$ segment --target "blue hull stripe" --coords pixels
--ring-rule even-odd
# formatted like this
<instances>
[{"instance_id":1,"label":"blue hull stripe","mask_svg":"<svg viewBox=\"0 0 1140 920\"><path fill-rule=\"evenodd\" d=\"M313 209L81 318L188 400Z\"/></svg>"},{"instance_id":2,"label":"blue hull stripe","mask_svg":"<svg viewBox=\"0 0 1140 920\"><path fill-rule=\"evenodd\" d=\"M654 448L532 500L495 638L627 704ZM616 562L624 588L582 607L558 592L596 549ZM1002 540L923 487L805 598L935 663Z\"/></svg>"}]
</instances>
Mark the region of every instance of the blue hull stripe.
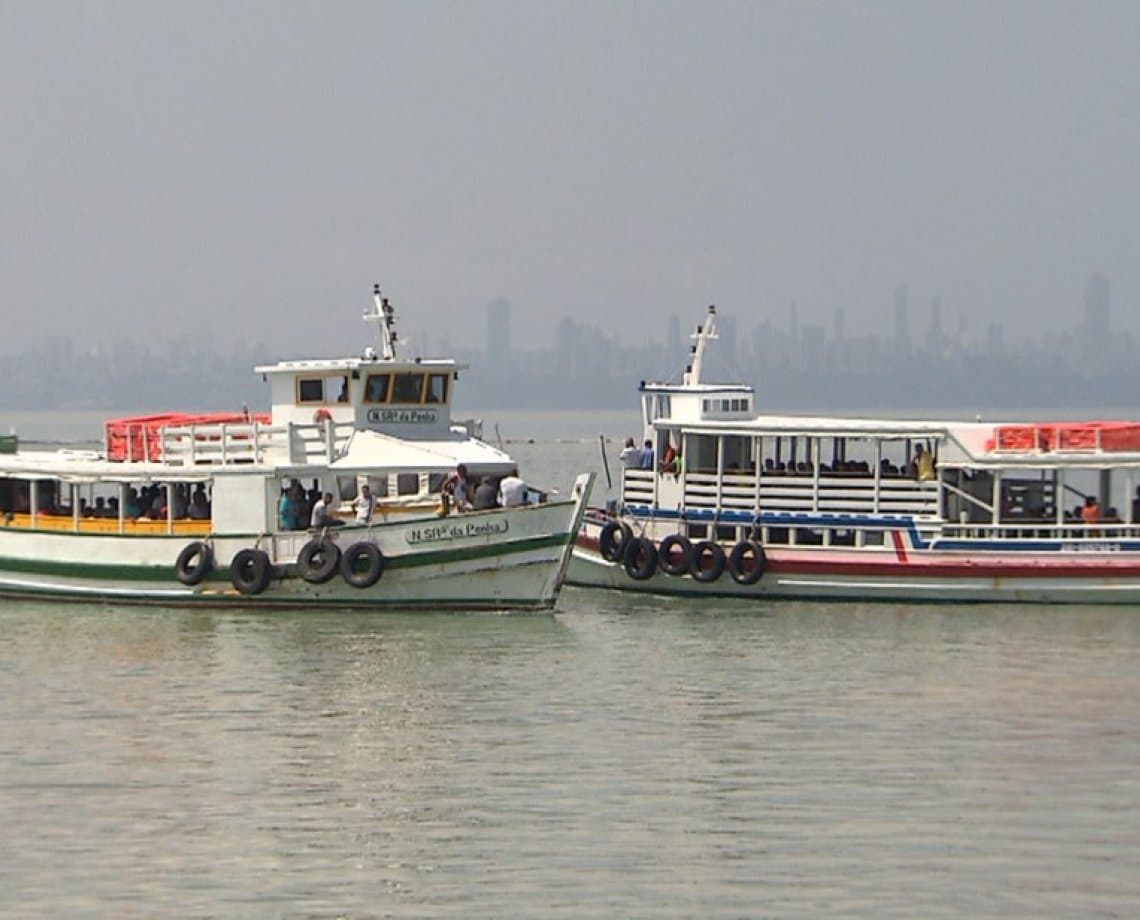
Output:
<instances>
[{"instance_id":1,"label":"blue hull stripe","mask_svg":"<svg viewBox=\"0 0 1140 920\"><path fill-rule=\"evenodd\" d=\"M681 512L674 509L654 509L644 505L625 505L622 511L635 519L675 520L732 525L750 525L824 528L845 528L858 527L865 530L892 531L902 530L908 535L910 546L918 550L995 553L1002 552L1072 553L1083 545L1108 544L1114 552L1140 552L1140 540L1094 539L1043 540L1039 541L982 539L972 540L938 538L930 542L921 536L913 519L908 516L793 513L766 512L758 515L747 511L692 509Z\"/></svg>"}]
</instances>

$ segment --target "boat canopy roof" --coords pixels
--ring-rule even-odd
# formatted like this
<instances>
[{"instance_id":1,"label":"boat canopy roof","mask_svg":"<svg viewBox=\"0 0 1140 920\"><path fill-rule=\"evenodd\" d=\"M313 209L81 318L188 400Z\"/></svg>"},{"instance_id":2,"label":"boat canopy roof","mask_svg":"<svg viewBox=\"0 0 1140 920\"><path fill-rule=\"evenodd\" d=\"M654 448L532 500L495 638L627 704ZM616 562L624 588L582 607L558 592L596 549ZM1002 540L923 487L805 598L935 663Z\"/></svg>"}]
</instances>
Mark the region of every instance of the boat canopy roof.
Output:
<instances>
[{"instance_id":1,"label":"boat canopy roof","mask_svg":"<svg viewBox=\"0 0 1140 920\"><path fill-rule=\"evenodd\" d=\"M390 436L377 431L359 430L354 432L342 455L328 467L336 471L353 470L414 470L428 472L444 472L452 470L461 463L473 469L488 470L513 468L515 463L509 455L479 440L460 437L430 441L422 440L410 441Z\"/></svg>"}]
</instances>

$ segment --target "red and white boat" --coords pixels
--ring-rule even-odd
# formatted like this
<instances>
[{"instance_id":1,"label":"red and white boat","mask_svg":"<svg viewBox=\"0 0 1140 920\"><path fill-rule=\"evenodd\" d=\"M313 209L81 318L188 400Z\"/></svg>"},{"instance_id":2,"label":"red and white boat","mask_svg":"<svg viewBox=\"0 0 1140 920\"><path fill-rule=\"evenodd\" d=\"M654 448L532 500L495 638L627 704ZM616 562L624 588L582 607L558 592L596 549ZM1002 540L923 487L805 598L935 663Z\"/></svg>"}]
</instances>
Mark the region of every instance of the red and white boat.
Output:
<instances>
[{"instance_id":1,"label":"red and white boat","mask_svg":"<svg viewBox=\"0 0 1140 920\"><path fill-rule=\"evenodd\" d=\"M621 468L618 497L587 513L567 575L572 584L675 595L937 601L1131 603L1140 602L1140 422L1098 421L1020 423L758 415L751 386L707 383L701 377L706 347L716 336L714 307L695 334L691 364L680 383L641 383L643 438L652 444L652 464Z\"/></svg>"}]
</instances>

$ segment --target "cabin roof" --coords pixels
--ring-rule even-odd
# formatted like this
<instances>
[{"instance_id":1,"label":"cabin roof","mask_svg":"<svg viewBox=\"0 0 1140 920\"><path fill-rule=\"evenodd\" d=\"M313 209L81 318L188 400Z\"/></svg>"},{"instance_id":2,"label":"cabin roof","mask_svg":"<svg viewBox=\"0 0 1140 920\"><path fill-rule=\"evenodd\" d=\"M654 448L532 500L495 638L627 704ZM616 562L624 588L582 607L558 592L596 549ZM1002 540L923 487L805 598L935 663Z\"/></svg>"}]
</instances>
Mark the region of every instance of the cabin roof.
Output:
<instances>
[{"instance_id":1,"label":"cabin roof","mask_svg":"<svg viewBox=\"0 0 1140 920\"><path fill-rule=\"evenodd\" d=\"M355 357L287 360L265 365L257 365L254 370L260 374L283 373L293 373L307 371L336 371L373 369L379 372L394 372L424 370L444 371L465 370L468 366L449 358L387 360L379 358Z\"/></svg>"},{"instance_id":2,"label":"cabin roof","mask_svg":"<svg viewBox=\"0 0 1140 920\"><path fill-rule=\"evenodd\" d=\"M487 466L514 466L515 463L509 455L481 441L460 436L445 439L409 441L371 430L357 430L352 436L343 454L330 465L331 470L365 469L404 469L422 471L450 471L460 462L474 467Z\"/></svg>"}]
</instances>

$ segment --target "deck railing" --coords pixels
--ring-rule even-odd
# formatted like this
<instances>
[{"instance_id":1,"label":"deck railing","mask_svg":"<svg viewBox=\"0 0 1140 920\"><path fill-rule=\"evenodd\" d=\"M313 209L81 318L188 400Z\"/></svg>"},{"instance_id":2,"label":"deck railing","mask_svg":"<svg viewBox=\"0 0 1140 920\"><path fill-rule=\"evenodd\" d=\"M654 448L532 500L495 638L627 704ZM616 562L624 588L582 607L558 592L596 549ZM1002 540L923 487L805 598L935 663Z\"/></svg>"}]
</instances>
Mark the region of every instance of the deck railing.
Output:
<instances>
[{"instance_id":1,"label":"deck railing","mask_svg":"<svg viewBox=\"0 0 1140 920\"><path fill-rule=\"evenodd\" d=\"M152 454L148 438L157 437L160 442L159 459L172 465L223 465L265 462L270 455L287 456L290 462L300 464L330 462L343 450L354 430L352 423L336 424L330 420L322 423L275 426L257 422L198 424L162 427L155 435L145 431L139 441L143 451L142 456L125 456L126 461L141 461Z\"/></svg>"},{"instance_id":2,"label":"deck railing","mask_svg":"<svg viewBox=\"0 0 1140 920\"><path fill-rule=\"evenodd\" d=\"M718 478L717 474L687 471L684 475L683 507L695 509L721 509L741 511L774 511L899 514L922 516L938 515L939 484L935 481L918 481L907 478L882 478L847 476L820 476L818 480L811 476L761 476L757 494L757 478L753 472L729 472ZM656 494L656 477L673 479L673 474L660 474L652 470L626 469L623 473L623 499L628 504L654 505Z\"/></svg>"}]
</instances>

